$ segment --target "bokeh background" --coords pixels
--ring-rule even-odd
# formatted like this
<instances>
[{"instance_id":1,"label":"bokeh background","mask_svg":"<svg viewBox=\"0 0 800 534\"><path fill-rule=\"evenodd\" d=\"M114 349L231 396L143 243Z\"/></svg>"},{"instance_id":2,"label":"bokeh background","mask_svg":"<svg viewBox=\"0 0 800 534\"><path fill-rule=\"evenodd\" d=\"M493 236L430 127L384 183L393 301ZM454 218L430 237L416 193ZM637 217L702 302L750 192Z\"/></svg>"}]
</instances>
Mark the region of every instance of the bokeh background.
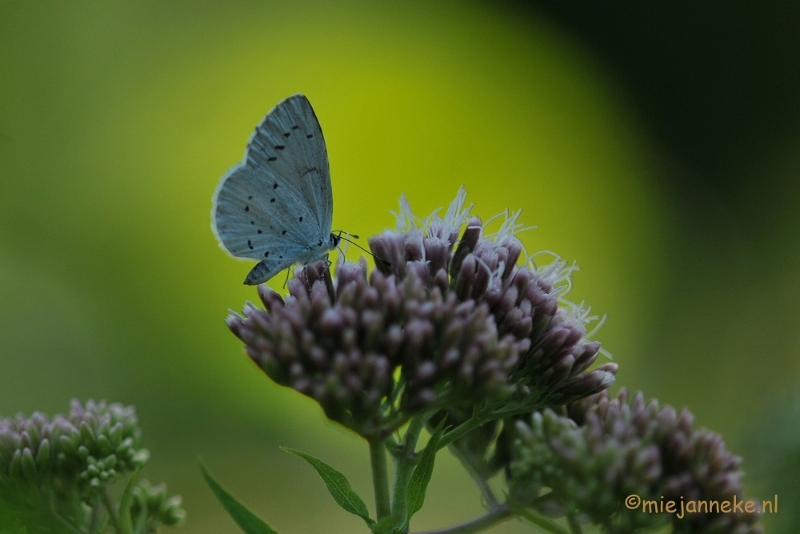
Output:
<instances>
[{"instance_id":1,"label":"bokeh background","mask_svg":"<svg viewBox=\"0 0 800 534\"><path fill-rule=\"evenodd\" d=\"M800 180L800 4L784 1L751 4L616 2L580 6L555 0L482 2L158 1L88 3L0 1L0 414L67 411L69 398L100 398L136 405L152 457L144 475L183 495L188 513L184 534L238 531L201 481L196 461L201 456L220 482L282 533L361 531L361 520L338 509L309 465L278 450L282 444L312 453L345 472L363 497L371 497L366 444L325 420L316 404L271 383L249 361L222 321L228 311L258 297L240 284L250 267L223 254L210 231L210 198L221 174L240 160L253 127L276 102L303 91L315 107L328 143L335 202L333 227L367 236L393 224L392 211L403 190L419 215L448 204L463 183L484 219L507 208L524 210L522 221L538 227L521 235L529 251L550 250L581 265L571 297L609 319L597 336L622 367L616 383L694 412L698 424L723 433L730 448L743 456L750 497L780 497L784 512L771 518L772 532L792 532L800 498L795 487L800 460L800 373L797 323L800 316ZM453 459L441 457L415 531L443 526L480 514L479 496ZM499 533L532 532L533 527L513 522L494 530Z\"/></svg>"}]
</instances>

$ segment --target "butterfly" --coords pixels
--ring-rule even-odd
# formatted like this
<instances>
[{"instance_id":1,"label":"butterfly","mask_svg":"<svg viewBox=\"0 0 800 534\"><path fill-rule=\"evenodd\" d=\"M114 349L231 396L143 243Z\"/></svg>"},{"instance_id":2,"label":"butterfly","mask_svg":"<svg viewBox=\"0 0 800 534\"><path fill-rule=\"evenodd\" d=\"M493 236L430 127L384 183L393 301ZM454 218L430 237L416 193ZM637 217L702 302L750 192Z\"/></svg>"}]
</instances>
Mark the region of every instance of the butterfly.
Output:
<instances>
[{"instance_id":1,"label":"butterfly","mask_svg":"<svg viewBox=\"0 0 800 534\"><path fill-rule=\"evenodd\" d=\"M246 277L244 284L254 285L266 282L279 272L295 264L303 264L327 258L328 252L338 246L340 237L331 233L333 202L327 151L320 125L308 99L303 94L295 94L278 103L256 128L248 143L243 161L228 171L221 179L212 199L212 228L222 248L236 258L260 260Z\"/></svg>"}]
</instances>

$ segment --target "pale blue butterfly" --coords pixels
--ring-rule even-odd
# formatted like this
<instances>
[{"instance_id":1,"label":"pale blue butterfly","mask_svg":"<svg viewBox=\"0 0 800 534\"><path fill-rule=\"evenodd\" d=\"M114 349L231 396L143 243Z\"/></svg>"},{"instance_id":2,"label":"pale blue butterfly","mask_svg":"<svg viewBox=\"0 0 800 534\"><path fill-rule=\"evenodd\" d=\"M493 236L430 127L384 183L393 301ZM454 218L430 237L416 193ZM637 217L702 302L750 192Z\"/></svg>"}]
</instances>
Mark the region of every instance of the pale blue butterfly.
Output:
<instances>
[{"instance_id":1,"label":"pale blue butterfly","mask_svg":"<svg viewBox=\"0 0 800 534\"><path fill-rule=\"evenodd\" d=\"M222 247L234 257L260 261L250 272L243 283L253 285L265 282L280 271L293 265L327 258L327 253L338 245L340 238L331 233L333 200L326 146L318 120L307 98L299 93L279 102L257 127L248 143L243 161L224 174L212 199L212 228Z\"/></svg>"}]
</instances>

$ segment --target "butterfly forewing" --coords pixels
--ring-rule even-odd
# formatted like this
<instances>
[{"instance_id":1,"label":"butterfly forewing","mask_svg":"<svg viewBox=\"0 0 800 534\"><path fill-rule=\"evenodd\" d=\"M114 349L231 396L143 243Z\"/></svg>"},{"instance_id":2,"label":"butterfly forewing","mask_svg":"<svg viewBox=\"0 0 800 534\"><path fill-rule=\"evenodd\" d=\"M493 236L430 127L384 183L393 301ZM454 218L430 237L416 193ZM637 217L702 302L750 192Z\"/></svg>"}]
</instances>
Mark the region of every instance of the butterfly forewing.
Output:
<instances>
[{"instance_id":1,"label":"butterfly forewing","mask_svg":"<svg viewBox=\"0 0 800 534\"><path fill-rule=\"evenodd\" d=\"M330 234L330 223L332 216L332 198L327 151L323 135L315 114L308 100L302 95L294 95L281 102L267 116L257 128L250 141L246 158L248 163L258 168L264 168L286 178L290 189L306 202L315 214L319 214L319 230L326 234Z\"/></svg>"},{"instance_id":2,"label":"butterfly forewing","mask_svg":"<svg viewBox=\"0 0 800 534\"><path fill-rule=\"evenodd\" d=\"M319 124L307 99L302 95L294 95L278 104L256 129L249 142L244 161L229 171L222 179L213 199L212 226L222 246L233 256L261 260L248 277L246 283L260 283L294 263L311 261L323 256L330 248L330 234L332 211L332 197L326 148Z\"/></svg>"}]
</instances>

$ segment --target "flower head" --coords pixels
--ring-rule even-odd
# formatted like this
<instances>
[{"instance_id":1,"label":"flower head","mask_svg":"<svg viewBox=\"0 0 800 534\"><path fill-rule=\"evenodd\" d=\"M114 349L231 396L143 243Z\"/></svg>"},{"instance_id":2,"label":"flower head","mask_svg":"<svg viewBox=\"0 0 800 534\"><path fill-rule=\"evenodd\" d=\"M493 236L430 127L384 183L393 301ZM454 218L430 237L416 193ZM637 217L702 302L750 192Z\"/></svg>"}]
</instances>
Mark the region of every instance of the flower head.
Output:
<instances>
[{"instance_id":1,"label":"flower head","mask_svg":"<svg viewBox=\"0 0 800 534\"><path fill-rule=\"evenodd\" d=\"M0 498L4 498L21 516L30 518L47 515L42 510L54 511L78 527L88 523L92 508L97 507L101 496L114 482L139 470L149 460L149 452L141 446L141 430L133 407L90 400L84 405L73 399L69 415L59 414L52 418L37 411L29 417L18 415L14 418L0 418ZM176 524L184 514L179 504L174 499L153 517L147 516L142 519L146 524Z\"/></svg>"},{"instance_id":2,"label":"flower head","mask_svg":"<svg viewBox=\"0 0 800 534\"><path fill-rule=\"evenodd\" d=\"M0 419L0 477L6 481L23 481L34 484L53 476L76 481L84 498L89 501L110 482L141 467L149 457L147 450L140 448L141 433L134 409L117 404L89 401L84 405L73 399L69 415L58 415L51 420L47 415L36 412L29 418L20 415L12 419Z\"/></svg>"},{"instance_id":3,"label":"flower head","mask_svg":"<svg viewBox=\"0 0 800 534\"><path fill-rule=\"evenodd\" d=\"M286 299L264 286L258 287L264 310L248 304L242 316L231 314L226 323L246 345L247 354L275 381L316 399L329 417L364 435L385 431L411 414L440 409L455 413L470 413L480 406L514 403L520 409L563 403L603 390L612 384L617 365L608 364L588 373L598 353L599 343L585 341L585 326L572 310L559 308L564 269L537 269L518 264L524 249L516 235L518 214L507 215L498 233L488 236L480 219L471 215L463 187L442 218L436 212L423 219L414 216L406 199L401 197L396 229L369 238L369 246L378 260L372 273L364 263L341 262L333 279L323 261L296 269Z\"/></svg>"},{"instance_id":4,"label":"flower head","mask_svg":"<svg viewBox=\"0 0 800 534\"><path fill-rule=\"evenodd\" d=\"M665 514L645 513L640 508L630 509L625 505L627 496L635 495L643 501L673 502L677 510L681 502L695 501L720 502L743 498L739 459L727 451L719 435L694 428L692 415L686 409L678 413L670 406L660 407L657 401L646 403L641 393L631 399L623 388L615 399L606 392L569 404L565 416L548 409L533 414L529 421L517 421L510 469L512 497L523 503L560 515L579 513L611 532L632 532L638 528L665 521ZM670 515L675 532L711 532L743 534L762 532L755 523L758 514L738 513L687 513L681 519L675 514Z\"/></svg>"}]
</instances>

